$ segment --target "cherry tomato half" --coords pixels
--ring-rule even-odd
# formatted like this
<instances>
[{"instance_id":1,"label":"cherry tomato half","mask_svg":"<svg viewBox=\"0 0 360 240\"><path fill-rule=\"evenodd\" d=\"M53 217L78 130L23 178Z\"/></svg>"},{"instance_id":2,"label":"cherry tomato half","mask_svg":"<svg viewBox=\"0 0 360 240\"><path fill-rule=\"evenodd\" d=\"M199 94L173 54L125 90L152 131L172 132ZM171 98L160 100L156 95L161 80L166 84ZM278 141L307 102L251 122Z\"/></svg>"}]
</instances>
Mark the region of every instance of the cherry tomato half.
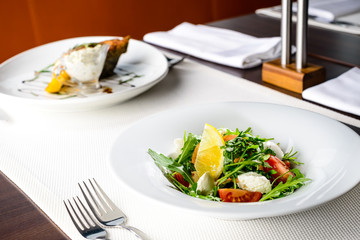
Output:
<instances>
[{"instance_id":1,"label":"cherry tomato half","mask_svg":"<svg viewBox=\"0 0 360 240\"><path fill-rule=\"evenodd\" d=\"M277 182L281 182L280 181L284 183L286 182L288 177L291 176L295 176L294 173L290 172L288 172L290 169L287 164L286 164L281 160L275 156L271 155L269 159L264 162L266 162L272 167L270 168L264 168L265 173L266 172L269 172L270 170L274 170L278 173L272 174L272 178L275 179L280 176L281 176L277 181Z\"/></svg>"},{"instance_id":2,"label":"cherry tomato half","mask_svg":"<svg viewBox=\"0 0 360 240\"><path fill-rule=\"evenodd\" d=\"M231 140L237 137L239 135L226 135L224 136L223 137L224 141L226 142Z\"/></svg>"},{"instance_id":3,"label":"cherry tomato half","mask_svg":"<svg viewBox=\"0 0 360 240\"><path fill-rule=\"evenodd\" d=\"M187 187L189 187L189 182L186 181L180 173L176 172L174 176L175 179L184 186Z\"/></svg>"},{"instance_id":4,"label":"cherry tomato half","mask_svg":"<svg viewBox=\"0 0 360 240\"><path fill-rule=\"evenodd\" d=\"M260 192L253 192L245 190L237 189L220 189L218 190L220 198L224 202L258 202L262 195Z\"/></svg>"}]
</instances>

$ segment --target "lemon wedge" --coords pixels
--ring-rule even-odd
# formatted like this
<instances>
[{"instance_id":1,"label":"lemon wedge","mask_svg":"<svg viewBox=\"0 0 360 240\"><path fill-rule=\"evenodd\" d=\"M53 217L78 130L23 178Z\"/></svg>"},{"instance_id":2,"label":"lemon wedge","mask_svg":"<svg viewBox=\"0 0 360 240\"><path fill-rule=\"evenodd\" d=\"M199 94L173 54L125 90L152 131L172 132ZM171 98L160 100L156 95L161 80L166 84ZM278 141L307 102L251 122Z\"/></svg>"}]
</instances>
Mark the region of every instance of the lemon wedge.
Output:
<instances>
[{"instance_id":1,"label":"lemon wedge","mask_svg":"<svg viewBox=\"0 0 360 240\"><path fill-rule=\"evenodd\" d=\"M51 82L48 85L45 89L47 92L51 93L55 93L59 92L62 86L62 83L56 78L52 78Z\"/></svg>"},{"instance_id":2,"label":"lemon wedge","mask_svg":"<svg viewBox=\"0 0 360 240\"><path fill-rule=\"evenodd\" d=\"M54 73L53 73L51 82L48 85L45 90L46 91L50 93L58 93L61 89L63 87L63 83L71 79L69 75L67 74L65 70L61 70L59 75L57 75Z\"/></svg>"},{"instance_id":3,"label":"lemon wedge","mask_svg":"<svg viewBox=\"0 0 360 240\"><path fill-rule=\"evenodd\" d=\"M221 175L223 167L223 159L224 161L223 151L224 150L220 148L225 145L223 138L216 128L208 124L205 124L198 150L194 165L197 173L200 178L204 173L209 172L213 179L217 179Z\"/></svg>"}]
</instances>

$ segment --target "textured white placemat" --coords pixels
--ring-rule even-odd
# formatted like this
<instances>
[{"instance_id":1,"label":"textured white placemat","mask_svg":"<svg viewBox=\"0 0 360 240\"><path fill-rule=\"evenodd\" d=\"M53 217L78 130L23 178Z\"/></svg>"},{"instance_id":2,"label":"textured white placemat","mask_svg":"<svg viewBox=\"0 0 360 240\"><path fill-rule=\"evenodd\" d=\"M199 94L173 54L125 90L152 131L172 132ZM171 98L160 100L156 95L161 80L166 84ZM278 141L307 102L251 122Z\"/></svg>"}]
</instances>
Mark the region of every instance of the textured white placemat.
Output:
<instances>
[{"instance_id":1,"label":"textured white placemat","mask_svg":"<svg viewBox=\"0 0 360 240\"><path fill-rule=\"evenodd\" d=\"M288 96L242 79L218 71L188 60L174 67L163 81L145 93L131 100L113 107L91 112L75 113L49 113L24 109L18 110L9 103L0 103L2 108L0 124L0 169L12 180L72 239L83 239L73 225L63 205L62 200L81 193L76 183L94 177L113 200L129 217L128 223L144 231L152 239L166 240L171 239L360 239L359 221L360 209L360 189L359 185L346 194L335 200L317 208L296 214L286 216L245 221L228 221L193 215L169 208L159 206L142 198L126 189L112 174L107 167L108 155L114 141L124 129L134 122L147 116L170 108L208 102L227 101L250 101L279 103L311 110L359 127L360 121ZM121 229L110 229L110 239L135 239L132 235Z\"/></svg>"}]
</instances>

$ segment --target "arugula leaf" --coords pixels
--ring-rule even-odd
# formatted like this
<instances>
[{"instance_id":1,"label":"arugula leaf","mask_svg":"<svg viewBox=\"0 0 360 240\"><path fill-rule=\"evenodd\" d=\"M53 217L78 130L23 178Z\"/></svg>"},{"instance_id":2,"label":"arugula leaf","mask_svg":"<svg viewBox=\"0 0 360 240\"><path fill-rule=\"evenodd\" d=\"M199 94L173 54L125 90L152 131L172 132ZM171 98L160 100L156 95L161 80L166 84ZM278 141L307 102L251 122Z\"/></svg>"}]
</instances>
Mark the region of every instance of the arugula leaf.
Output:
<instances>
[{"instance_id":1,"label":"arugula leaf","mask_svg":"<svg viewBox=\"0 0 360 240\"><path fill-rule=\"evenodd\" d=\"M171 187L180 191L183 193L193 197L214 201L222 201L218 196L218 188L238 188L236 181L238 175L248 172L256 172L268 178L277 171L271 170L265 173L263 169L272 167L266 161L274 153L270 148L264 149L263 143L269 140L273 140L273 138L262 138L252 135L252 130L249 128L244 131L240 131L237 129L234 131L227 129L225 135L237 135L231 140L225 142L225 146L222 146L224 156L223 171L221 175L216 181L213 191L206 196L198 194L197 189L197 183L192 179L191 175L195 168L191 160L194 150L201 139L201 137L185 131L184 136L184 145L181 154L175 159L165 156L150 149L148 151L149 155L153 158L155 163L162 171L165 176L173 186ZM281 182L275 186L271 191L263 195L260 201L264 201L283 197L289 195L302 186L311 179L305 178L298 168L289 170L294 173L294 176L289 176L285 183ZM292 164L301 164L295 161L297 152L295 152L291 149L289 153L285 153L283 160L291 161ZM183 176L184 180L190 183L189 188L182 185L174 176L175 172L179 173ZM271 185L276 184L276 178Z\"/></svg>"},{"instance_id":2,"label":"arugula leaf","mask_svg":"<svg viewBox=\"0 0 360 240\"><path fill-rule=\"evenodd\" d=\"M307 178L306 179L302 173L300 173L299 169L292 169L291 171L295 173L295 177L290 176L286 182L286 183L281 182L269 192L262 196L262 198L258 201L264 201L266 200L280 198L288 195L292 193L297 189L304 185L307 182L311 180L312 179Z\"/></svg>"},{"instance_id":3,"label":"arugula leaf","mask_svg":"<svg viewBox=\"0 0 360 240\"><path fill-rule=\"evenodd\" d=\"M160 169L162 168L169 169L167 170L178 172L183 175L184 179L190 183L192 185L188 188L181 184L171 173L163 172L165 176L174 186L173 188L178 190L187 195L198 198L206 200L215 201L221 201L221 199L214 194L203 195L197 194L196 187L197 189L197 183L193 181L193 179L184 171L183 170L184 167L176 162L170 158L167 157L162 154L159 154L154 151L150 149L149 148L148 152Z\"/></svg>"},{"instance_id":4,"label":"arugula leaf","mask_svg":"<svg viewBox=\"0 0 360 240\"><path fill-rule=\"evenodd\" d=\"M177 190L179 190L184 193L187 194L188 190L188 188L186 187L177 180L173 175L169 173L165 173L165 177L167 177L167 179L176 187L171 187Z\"/></svg>"},{"instance_id":5,"label":"arugula leaf","mask_svg":"<svg viewBox=\"0 0 360 240\"><path fill-rule=\"evenodd\" d=\"M184 146L183 146L181 154L179 156L178 155L177 162L181 164L185 162L187 158L188 159L191 158L195 148L199 141L197 137L193 134L191 133L190 132L184 142Z\"/></svg>"},{"instance_id":6,"label":"arugula leaf","mask_svg":"<svg viewBox=\"0 0 360 240\"><path fill-rule=\"evenodd\" d=\"M296 165L304 164L302 162L294 161L298 158L295 156L298 152L297 151L293 153L293 148L291 148L290 152L284 154L283 159L282 157L283 162L285 160L287 160L295 164Z\"/></svg>"},{"instance_id":7,"label":"arugula leaf","mask_svg":"<svg viewBox=\"0 0 360 240\"><path fill-rule=\"evenodd\" d=\"M256 165L260 164L251 160L245 160L247 161L243 161L236 164L237 166L236 168L230 171L225 174L224 175L224 176L220 178L216 181L216 185L219 185L226 181L228 178L234 174L238 173L243 168L248 165Z\"/></svg>"},{"instance_id":8,"label":"arugula leaf","mask_svg":"<svg viewBox=\"0 0 360 240\"><path fill-rule=\"evenodd\" d=\"M192 190L188 192L187 191L187 195L191 195L190 196L206 200L215 201L216 201L220 202L221 200L220 198L215 196L211 194L207 195L200 195L196 193L197 192Z\"/></svg>"},{"instance_id":9,"label":"arugula leaf","mask_svg":"<svg viewBox=\"0 0 360 240\"><path fill-rule=\"evenodd\" d=\"M178 172L183 176L185 180L191 184L194 184L194 182L192 178L191 177L191 173L189 173L185 168L184 170L184 166L173 160L174 159L169 158L162 154L159 154L151 149L147 149L149 154L153 159L155 163L160 169L164 168L168 170Z\"/></svg>"}]
</instances>

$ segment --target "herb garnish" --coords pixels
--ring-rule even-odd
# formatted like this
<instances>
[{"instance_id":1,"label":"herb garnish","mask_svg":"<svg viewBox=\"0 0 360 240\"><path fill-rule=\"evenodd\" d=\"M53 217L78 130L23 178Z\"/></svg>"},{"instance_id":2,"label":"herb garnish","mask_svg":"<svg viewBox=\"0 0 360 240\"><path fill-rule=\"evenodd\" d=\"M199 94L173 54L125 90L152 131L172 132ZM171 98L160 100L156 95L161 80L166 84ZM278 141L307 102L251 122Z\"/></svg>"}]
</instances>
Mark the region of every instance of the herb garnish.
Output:
<instances>
[{"instance_id":1,"label":"herb garnish","mask_svg":"<svg viewBox=\"0 0 360 240\"><path fill-rule=\"evenodd\" d=\"M35 71L34 76L32 79L24 80L23 79L22 83L31 82L39 78L42 73L51 73L51 69L50 71L49 68L54 66L54 64L51 64L38 71Z\"/></svg>"},{"instance_id":2,"label":"herb garnish","mask_svg":"<svg viewBox=\"0 0 360 240\"><path fill-rule=\"evenodd\" d=\"M271 191L264 195L262 197L259 201L264 201L266 200L280 198L288 195L292 193L297 189L304 185L307 182L311 180L309 178L305 178L303 174L298 170L300 169L293 169L291 170L294 174L295 172L295 177L290 176L286 182L286 183L281 182L272 189ZM275 179L273 183L276 181Z\"/></svg>"},{"instance_id":3,"label":"herb garnish","mask_svg":"<svg viewBox=\"0 0 360 240\"><path fill-rule=\"evenodd\" d=\"M271 189L269 192L262 194L260 201L270 200L287 196L311 180L304 177L300 170L296 168L291 169L274 179L277 173L268 162L269 158L274 158L275 154L270 148L265 148L264 143L274 138L261 138L252 134L251 127L244 131L234 130L227 130L223 133L224 139L227 135L231 135L231 140L226 141L223 147L223 155L224 157L222 173L218 179L215 179L215 186L212 191L203 195L197 191L197 180L194 176L196 172L192 159L194 150L201 140L201 136L185 132L184 137L184 144L181 150L181 154L174 159L158 153L151 149L147 150L149 154L168 180L173 184L174 188L188 195L199 198L215 201L221 201L219 194L220 189L239 189L237 182L237 177L242 174L248 172L253 172L261 175L271 180ZM284 154L283 161L290 161L294 166L302 163L295 161L297 153L291 149L290 152ZM190 184L185 184L174 175L180 173L185 181ZM286 180L278 181L282 177L289 175ZM287 173L292 172L292 174Z\"/></svg>"}]
</instances>

